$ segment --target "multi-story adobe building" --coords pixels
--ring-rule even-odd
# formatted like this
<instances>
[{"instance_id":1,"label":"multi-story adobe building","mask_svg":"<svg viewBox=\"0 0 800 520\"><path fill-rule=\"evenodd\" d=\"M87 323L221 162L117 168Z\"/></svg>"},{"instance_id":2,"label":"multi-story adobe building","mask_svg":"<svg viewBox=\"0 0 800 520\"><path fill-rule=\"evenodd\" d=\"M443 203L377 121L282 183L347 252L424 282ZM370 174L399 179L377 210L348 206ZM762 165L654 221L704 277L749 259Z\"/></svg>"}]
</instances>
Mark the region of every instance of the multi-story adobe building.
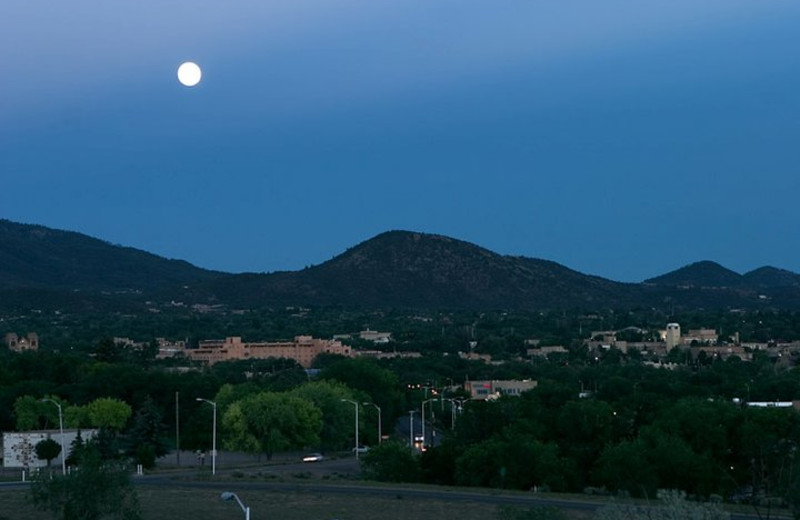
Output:
<instances>
[{"instance_id":1,"label":"multi-story adobe building","mask_svg":"<svg viewBox=\"0 0 800 520\"><path fill-rule=\"evenodd\" d=\"M7 333L5 337L5 344L11 351L20 352L31 350L38 350L39 346L39 339L37 333L31 332L25 337L20 337L15 333Z\"/></svg>"},{"instance_id":2,"label":"multi-story adobe building","mask_svg":"<svg viewBox=\"0 0 800 520\"><path fill-rule=\"evenodd\" d=\"M249 359L285 358L293 359L305 368L310 367L316 357L322 353L336 354L348 357L354 357L351 348L337 340L331 340L317 339L310 336L296 336L293 341L271 342L243 342L241 337L228 337L223 340L208 340L200 341L198 348L192 349L187 348L184 352L185 356L192 360L205 362L210 365L222 361Z\"/></svg>"}]
</instances>

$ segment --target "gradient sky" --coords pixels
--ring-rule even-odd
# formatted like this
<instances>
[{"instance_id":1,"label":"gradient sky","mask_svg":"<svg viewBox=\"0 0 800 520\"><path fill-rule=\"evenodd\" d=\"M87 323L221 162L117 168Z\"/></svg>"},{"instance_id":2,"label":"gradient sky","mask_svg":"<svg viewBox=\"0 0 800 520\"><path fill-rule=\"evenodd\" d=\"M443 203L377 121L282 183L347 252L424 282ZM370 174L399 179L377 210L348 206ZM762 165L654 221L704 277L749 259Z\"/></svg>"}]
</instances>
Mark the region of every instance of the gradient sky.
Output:
<instances>
[{"instance_id":1,"label":"gradient sky","mask_svg":"<svg viewBox=\"0 0 800 520\"><path fill-rule=\"evenodd\" d=\"M800 187L800 3L796 0L547 1L425 0L166 0L138 2L7 0L0 2L0 218L71 230L207 268L232 272L294 270L324 261L381 232L401 229L449 235L501 253L546 258L583 272L622 281L640 281L700 260L711 259L741 273L768 264L800 273L799 199ZM199 63L205 75L199 87L185 88L176 81L175 70L186 59Z\"/></svg>"}]
</instances>

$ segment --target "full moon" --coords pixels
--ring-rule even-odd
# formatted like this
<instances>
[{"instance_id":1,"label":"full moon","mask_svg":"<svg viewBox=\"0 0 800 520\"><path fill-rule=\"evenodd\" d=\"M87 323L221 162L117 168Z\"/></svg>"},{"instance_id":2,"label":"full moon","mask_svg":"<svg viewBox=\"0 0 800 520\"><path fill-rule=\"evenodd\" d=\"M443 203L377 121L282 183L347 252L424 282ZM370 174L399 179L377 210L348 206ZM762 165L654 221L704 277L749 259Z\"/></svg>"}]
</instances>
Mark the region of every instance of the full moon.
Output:
<instances>
[{"instance_id":1,"label":"full moon","mask_svg":"<svg viewBox=\"0 0 800 520\"><path fill-rule=\"evenodd\" d=\"M200 81L202 76L202 72L199 66L193 62L184 62L179 67L177 71L177 76L180 83L185 86L190 87L197 85Z\"/></svg>"}]
</instances>

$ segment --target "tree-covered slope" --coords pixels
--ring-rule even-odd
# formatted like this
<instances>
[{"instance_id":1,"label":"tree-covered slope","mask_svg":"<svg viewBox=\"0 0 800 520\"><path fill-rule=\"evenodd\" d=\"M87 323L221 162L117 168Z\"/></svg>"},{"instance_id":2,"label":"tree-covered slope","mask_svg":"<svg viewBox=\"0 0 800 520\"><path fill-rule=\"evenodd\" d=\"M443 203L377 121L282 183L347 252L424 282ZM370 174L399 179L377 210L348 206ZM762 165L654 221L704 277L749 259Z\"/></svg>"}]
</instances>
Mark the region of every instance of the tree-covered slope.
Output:
<instances>
[{"instance_id":1,"label":"tree-covered slope","mask_svg":"<svg viewBox=\"0 0 800 520\"><path fill-rule=\"evenodd\" d=\"M52 229L41 226L15 223L7 220L0 220L0 289L4 290L30 287L54 289L114 291L160 290L170 286L195 282L212 278L219 274L195 267L184 261L166 259L134 248L118 246L78 233Z\"/></svg>"}]
</instances>

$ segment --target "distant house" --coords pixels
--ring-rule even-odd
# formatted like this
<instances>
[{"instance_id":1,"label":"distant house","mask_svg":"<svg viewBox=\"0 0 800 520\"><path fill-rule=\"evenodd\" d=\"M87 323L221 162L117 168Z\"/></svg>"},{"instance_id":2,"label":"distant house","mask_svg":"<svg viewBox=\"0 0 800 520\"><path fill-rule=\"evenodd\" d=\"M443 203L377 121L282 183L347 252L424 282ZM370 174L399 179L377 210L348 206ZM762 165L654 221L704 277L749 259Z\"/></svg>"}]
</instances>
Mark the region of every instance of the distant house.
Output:
<instances>
[{"instance_id":1,"label":"distant house","mask_svg":"<svg viewBox=\"0 0 800 520\"><path fill-rule=\"evenodd\" d=\"M746 406L750 407L763 408L792 408L796 410L800 409L800 401L776 401L774 402L745 402Z\"/></svg>"},{"instance_id":2,"label":"distant house","mask_svg":"<svg viewBox=\"0 0 800 520\"><path fill-rule=\"evenodd\" d=\"M681 342L686 345L691 344L695 342L701 344L716 344L719 337L715 329L690 329L686 335L681 338Z\"/></svg>"},{"instance_id":3,"label":"distant house","mask_svg":"<svg viewBox=\"0 0 800 520\"><path fill-rule=\"evenodd\" d=\"M385 344L391 341L391 332L382 332L374 331L367 329L367 330L359 332L359 337L361 340L370 341L377 344Z\"/></svg>"},{"instance_id":4,"label":"distant house","mask_svg":"<svg viewBox=\"0 0 800 520\"><path fill-rule=\"evenodd\" d=\"M421 358L422 356L421 352L413 351L392 351L368 350L359 350L354 352L355 355L361 357L368 357L378 359L391 359L398 358L402 359Z\"/></svg>"},{"instance_id":5,"label":"distant house","mask_svg":"<svg viewBox=\"0 0 800 520\"><path fill-rule=\"evenodd\" d=\"M532 380L485 380L483 381L468 381L464 383L464 388L470 395L471 399L486 400L496 399L502 395L517 396L524 392L536 388L539 382Z\"/></svg>"},{"instance_id":6,"label":"distant house","mask_svg":"<svg viewBox=\"0 0 800 520\"><path fill-rule=\"evenodd\" d=\"M531 348L527 349L527 355L530 357L546 357L551 354L565 354L569 352L565 347L561 346L543 346L536 348Z\"/></svg>"}]
</instances>

